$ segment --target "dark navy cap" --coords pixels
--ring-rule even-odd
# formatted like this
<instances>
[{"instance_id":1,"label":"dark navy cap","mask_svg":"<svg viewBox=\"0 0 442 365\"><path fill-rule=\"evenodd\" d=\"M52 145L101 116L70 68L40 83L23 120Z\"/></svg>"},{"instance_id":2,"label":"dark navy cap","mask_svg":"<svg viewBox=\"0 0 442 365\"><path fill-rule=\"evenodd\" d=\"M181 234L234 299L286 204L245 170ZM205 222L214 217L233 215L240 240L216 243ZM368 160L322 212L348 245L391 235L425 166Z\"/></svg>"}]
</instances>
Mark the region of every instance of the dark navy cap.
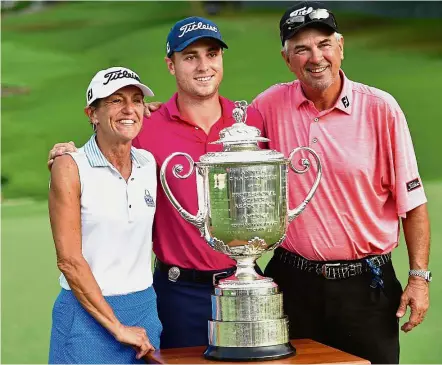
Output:
<instances>
[{"instance_id":1,"label":"dark navy cap","mask_svg":"<svg viewBox=\"0 0 442 365\"><path fill-rule=\"evenodd\" d=\"M335 17L332 12L325 7L325 5L320 2L309 1L305 1L296 4L285 11L280 21L280 37L283 46L285 41L286 40L291 38L301 29L308 26L324 26L337 33L338 29Z\"/></svg>"},{"instance_id":2,"label":"dark navy cap","mask_svg":"<svg viewBox=\"0 0 442 365\"><path fill-rule=\"evenodd\" d=\"M222 48L228 48L222 39L222 37L217 25L210 20L200 17L190 17L177 22L171 29L167 38L167 43L166 47L167 57L171 57L174 52L179 52L183 50L192 43L202 38L212 38L218 41Z\"/></svg>"}]
</instances>

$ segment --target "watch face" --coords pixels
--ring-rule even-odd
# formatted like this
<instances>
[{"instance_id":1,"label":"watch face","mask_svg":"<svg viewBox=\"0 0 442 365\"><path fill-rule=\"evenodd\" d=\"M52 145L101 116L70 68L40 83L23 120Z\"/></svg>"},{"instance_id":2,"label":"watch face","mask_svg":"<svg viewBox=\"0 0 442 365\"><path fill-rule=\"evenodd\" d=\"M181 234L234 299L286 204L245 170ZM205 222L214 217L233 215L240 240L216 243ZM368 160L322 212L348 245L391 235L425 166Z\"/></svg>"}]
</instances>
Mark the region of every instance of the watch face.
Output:
<instances>
[{"instance_id":1,"label":"watch face","mask_svg":"<svg viewBox=\"0 0 442 365\"><path fill-rule=\"evenodd\" d=\"M426 279L430 282L432 280L432 276L431 271L428 271L426 276L428 277Z\"/></svg>"}]
</instances>

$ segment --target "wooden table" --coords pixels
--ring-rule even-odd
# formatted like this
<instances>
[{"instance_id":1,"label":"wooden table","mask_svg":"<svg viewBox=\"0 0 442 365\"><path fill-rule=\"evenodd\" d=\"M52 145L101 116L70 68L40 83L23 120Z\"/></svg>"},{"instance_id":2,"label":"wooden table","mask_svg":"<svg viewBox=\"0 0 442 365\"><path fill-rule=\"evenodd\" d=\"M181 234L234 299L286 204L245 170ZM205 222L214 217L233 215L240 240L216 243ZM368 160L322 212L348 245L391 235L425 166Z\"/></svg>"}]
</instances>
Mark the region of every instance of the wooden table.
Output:
<instances>
[{"instance_id":1,"label":"wooden table","mask_svg":"<svg viewBox=\"0 0 442 365\"><path fill-rule=\"evenodd\" d=\"M369 361L308 339L291 340L296 349L296 355L288 358L277 360L259 362L264 365L269 364L326 364L337 363L370 364ZM203 357L205 347L176 348L172 349L158 350L144 358L148 364L213 364L217 362L208 360ZM218 363L225 364L230 364L224 361ZM247 362L242 363L247 365ZM255 360L253 363L257 363Z\"/></svg>"}]
</instances>

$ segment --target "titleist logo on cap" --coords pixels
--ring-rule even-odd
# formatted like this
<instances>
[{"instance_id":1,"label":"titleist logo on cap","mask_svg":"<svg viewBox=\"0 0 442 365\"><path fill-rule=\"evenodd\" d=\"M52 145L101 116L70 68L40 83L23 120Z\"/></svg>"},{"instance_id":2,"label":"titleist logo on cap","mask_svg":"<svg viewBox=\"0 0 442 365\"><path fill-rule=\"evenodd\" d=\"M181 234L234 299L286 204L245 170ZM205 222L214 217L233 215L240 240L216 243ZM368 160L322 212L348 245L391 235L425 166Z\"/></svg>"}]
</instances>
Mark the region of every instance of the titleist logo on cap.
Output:
<instances>
[{"instance_id":1,"label":"titleist logo on cap","mask_svg":"<svg viewBox=\"0 0 442 365\"><path fill-rule=\"evenodd\" d=\"M295 10L292 12L290 14L291 17L301 15L307 15L313 11L313 8L311 7L308 8L304 7L296 10Z\"/></svg>"},{"instance_id":2,"label":"titleist logo on cap","mask_svg":"<svg viewBox=\"0 0 442 365\"><path fill-rule=\"evenodd\" d=\"M186 33L201 29L205 30L209 30L214 32L218 32L218 31L217 27L209 25L210 24L205 24L202 22L191 22L180 27L180 31L183 32L177 37L183 37Z\"/></svg>"},{"instance_id":3,"label":"titleist logo on cap","mask_svg":"<svg viewBox=\"0 0 442 365\"><path fill-rule=\"evenodd\" d=\"M112 71L105 74L103 78L108 79L102 85L106 85L111 81L123 78L130 78L135 79L141 83L140 79L137 74L133 73L134 72L129 72L125 70L115 70L117 71Z\"/></svg>"}]
</instances>

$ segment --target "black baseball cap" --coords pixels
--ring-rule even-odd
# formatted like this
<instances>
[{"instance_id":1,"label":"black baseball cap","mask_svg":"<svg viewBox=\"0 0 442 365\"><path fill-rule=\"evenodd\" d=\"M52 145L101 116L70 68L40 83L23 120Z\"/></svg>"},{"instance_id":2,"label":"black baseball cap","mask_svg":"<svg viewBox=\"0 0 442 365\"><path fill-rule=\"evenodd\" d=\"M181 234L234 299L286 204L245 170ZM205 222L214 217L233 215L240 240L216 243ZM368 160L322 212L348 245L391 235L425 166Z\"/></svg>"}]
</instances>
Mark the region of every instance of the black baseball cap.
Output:
<instances>
[{"instance_id":1,"label":"black baseball cap","mask_svg":"<svg viewBox=\"0 0 442 365\"><path fill-rule=\"evenodd\" d=\"M332 12L327 9L324 4L317 2L304 1L296 4L285 11L280 21L280 37L283 46L285 41L286 40L292 38L301 28L315 24L322 25L327 27L334 31L338 31L338 28L336 20Z\"/></svg>"}]
</instances>

